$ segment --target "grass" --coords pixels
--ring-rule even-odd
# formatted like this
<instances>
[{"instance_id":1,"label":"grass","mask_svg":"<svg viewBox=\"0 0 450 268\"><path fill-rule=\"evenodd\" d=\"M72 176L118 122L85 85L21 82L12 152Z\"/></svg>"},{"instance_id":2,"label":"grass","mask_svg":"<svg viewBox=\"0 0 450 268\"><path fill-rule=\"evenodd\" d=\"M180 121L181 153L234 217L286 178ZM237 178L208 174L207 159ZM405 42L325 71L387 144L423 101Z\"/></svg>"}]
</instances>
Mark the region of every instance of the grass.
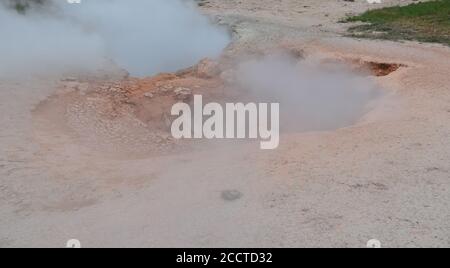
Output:
<instances>
[{"instance_id":1,"label":"grass","mask_svg":"<svg viewBox=\"0 0 450 268\"><path fill-rule=\"evenodd\" d=\"M450 46L450 0L437 0L439 1L421 2L401 7L399 6L385 8L372 10L366 12L361 15L348 18L342 22L364 22L365 24L352 27L349 30L352 36L356 37L377 38L395 40L414 40L424 42L433 42L445 44Z\"/></svg>"},{"instance_id":2,"label":"grass","mask_svg":"<svg viewBox=\"0 0 450 268\"><path fill-rule=\"evenodd\" d=\"M30 7L30 4L43 4L48 1L46 0L14 0L16 1L12 1L13 5L13 7L17 12L21 14L25 14L26 10Z\"/></svg>"},{"instance_id":3,"label":"grass","mask_svg":"<svg viewBox=\"0 0 450 268\"><path fill-rule=\"evenodd\" d=\"M17 3L14 7L18 13L23 14L24 14L27 8L27 5L23 4Z\"/></svg>"}]
</instances>

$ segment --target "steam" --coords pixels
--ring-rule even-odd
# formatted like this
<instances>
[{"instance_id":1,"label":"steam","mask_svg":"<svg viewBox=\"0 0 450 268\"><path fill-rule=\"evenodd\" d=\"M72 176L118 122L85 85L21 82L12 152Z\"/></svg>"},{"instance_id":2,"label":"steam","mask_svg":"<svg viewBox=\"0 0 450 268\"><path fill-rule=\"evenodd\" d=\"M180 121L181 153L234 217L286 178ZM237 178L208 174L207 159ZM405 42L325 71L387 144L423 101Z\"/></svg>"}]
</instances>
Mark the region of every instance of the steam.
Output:
<instances>
[{"instance_id":1,"label":"steam","mask_svg":"<svg viewBox=\"0 0 450 268\"><path fill-rule=\"evenodd\" d=\"M352 71L346 66L342 64L321 64L319 59L298 60L283 54L274 54L260 59L244 62L238 67L237 78L239 86L248 94L249 98L264 102L280 102L280 126L282 131L313 131L330 130L354 124L365 113L370 109L370 105L380 96L381 92L372 80Z\"/></svg>"},{"instance_id":2,"label":"steam","mask_svg":"<svg viewBox=\"0 0 450 268\"><path fill-rule=\"evenodd\" d=\"M34 6L23 15L0 4L0 75L39 73L44 70L54 72L85 70L90 71L104 67L111 59L120 67L137 76L151 75L159 72L172 71L192 65L202 58L217 56L230 40L226 31L212 25L207 18L201 15L190 2L178 0L83 0L81 4L69 4L65 1L53 1L42 9Z\"/></svg>"}]
</instances>

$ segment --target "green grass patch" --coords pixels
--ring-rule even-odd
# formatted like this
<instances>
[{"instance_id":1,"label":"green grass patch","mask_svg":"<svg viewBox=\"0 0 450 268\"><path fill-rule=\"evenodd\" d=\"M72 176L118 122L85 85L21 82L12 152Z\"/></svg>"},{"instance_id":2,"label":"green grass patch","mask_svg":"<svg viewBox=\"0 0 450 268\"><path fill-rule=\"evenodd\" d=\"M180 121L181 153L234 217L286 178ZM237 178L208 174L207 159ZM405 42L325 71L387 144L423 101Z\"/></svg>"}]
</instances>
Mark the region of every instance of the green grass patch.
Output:
<instances>
[{"instance_id":1,"label":"green grass patch","mask_svg":"<svg viewBox=\"0 0 450 268\"><path fill-rule=\"evenodd\" d=\"M23 14L24 14L28 6L24 4L17 3L14 7L18 13Z\"/></svg>"},{"instance_id":2,"label":"green grass patch","mask_svg":"<svg viewBox=\"0 0 450 268\"><path fill-rule=\"evenodd\" d=\"M436 0L438 1L422 2L416 3L401 7L399 6L385 8L372 10L366 12L361 15L348 18L342 22L363 22L367 24L351 27L349 30L352 36L356 37L377 38L395 40L415 40L423 42L433 42L442 43L450 46L450 0Z\"/></svg>"}]
</instances>

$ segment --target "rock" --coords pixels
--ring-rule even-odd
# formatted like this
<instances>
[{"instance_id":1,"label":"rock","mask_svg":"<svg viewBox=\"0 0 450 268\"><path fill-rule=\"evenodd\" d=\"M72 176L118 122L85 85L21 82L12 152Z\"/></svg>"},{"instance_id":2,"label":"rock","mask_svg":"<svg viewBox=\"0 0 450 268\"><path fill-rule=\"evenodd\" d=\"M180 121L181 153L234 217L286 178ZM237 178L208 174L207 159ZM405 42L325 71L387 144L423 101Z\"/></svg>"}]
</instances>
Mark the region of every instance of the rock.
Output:
<instances>
[{"instance_id":1,"label":"rock","mask_svg":"<svg viewBox=\"0 0 450 268\"><path fill-rule=\"evenodd\" d=\"M228 84L232 84L236 82L236 75L234 70L230 69L225 71L220 74L220 78L226 83Z\"/></svg>"},{"instance_id":2,"label":"rock","mask_svg":"<svg viewBox=\"0 0 450 268\"><path fill-rule=\"evenodd\" d=\"M177 76L183 76L194 73L196 72L196 68L194 67L189 67L181 70L179 70L174 74Z\"/></svg>"},{"instance_id":3,"label":"rock","mask_svg":"<svg viewBox=\"0 0 450 268\"><path fill-rule=\"evenodd\" d=\"M123 89L119 86L111 86L113 87L109 88L109 91L117 93L123 92Z\"/></svg>"},{"instance_id":4,"label":"rock","mask_svg":"<svg viewBox=\"0 0 450 268\"><path fill-rule=\"evenodd\" d=\"M102 85L101 87L100 85L100 90L106 91L110 90L111 87L108 85Z\"/></svg>"},{"instance_id":5,"label":"rock","mask_svg":"<svg viewBox=\"0 0 450 268\"><path fill-rule=\"evenodd\" d=\"M89 88L89 84L85 83L75 82L66 82L64 85L64 89L65 89L68 91L79 91L83 96L87 92Z\"/></svg>"},{"instance_id":6,"label":"rock","mask_svg":"<svg viewBox=\"0 0 450 268\"><path fill-rule=\"evenodd\" d=\"M130 73L126 70L121 68L117 71L116 76L121 79L126 79L130 77Z\"/></svg>"},{"instance_id":7,"label":"rock","mask_svg":"<svg viewBox=\"0 0 450 268\"><path fill-rule=\"evenodd\" d=\"M151 98L155 97L154 96L153 93L149 92L146 92L144 95L144 97Z\"/></svg>"},{"instance_id":8,"label":"rock","mask_svg":"<svg viewBox=\"0 0 450 268\"><path fill-rule=\"evenodd\" d=\"M174 88L174 86L170 84L166 84L158 83L155 85L158 87L158 91L162 93L167 93L173 90Z\"/></svg>"},{"instance_id":9,"label":"rock","mask_svg":"<svg viewBox=\"0 0 450 268\"><path fill-rule=\"evenodd\" d=\"M64 78L60 81L67 82L76 82L77 80L77 78L73 77L68 77Z\"/></svg>"},{"instance_id":10,"label":"rock","mask_svg":"<svg viewBox=\"0 0 450 268\"><path fill-rule=\"evenodd\" d=\"M64 88L75 89L77 89L79 84L80 84L79 82L72 81L64 83Z\"/></svg>"},{"instance_id":11,"label":"rock","mask_svg":"<svg viewBox=\"0 0 450 268\"><path fill-rule=\"evenodd\" d=\"M179 87L174 90L175 97L179 100L184 101L185 101L189 100L192 96L192 90L188 88L180 87Z\"/></svg>"},{"instance_id":12,"label":"rock","mask_svg":"<svg viewBox=\"0 0 450 268\"><path fill-rule=\"evenodd\" d=\"M236 190L224 190L226 191L222 191L221 196L223 200L228 201L234 201L241 198L243 195L242 193Z\"/></svg>"},{"instance_id":13,"label":"rock","mask_svg":"<svg viewBox=\"0 0 450 268\"><path fill-rule=\"evenodd\" d=\"M132 91L134 91L139 90L139 86L137 85L131 85L130 87L129 85L129 90Z\"/></svg>"},{"instance_id":14,"label":"rock","mask_svg":"<svg viewBox=\"0 0 450 268\"><path fill-rule=\"evenodd\" d=\"M197 76L201 77L202 78L211 78L217 76L220 72L219 64L217 62L207 58L200 61L197 66Z\"/></svg>"}]
</instances>

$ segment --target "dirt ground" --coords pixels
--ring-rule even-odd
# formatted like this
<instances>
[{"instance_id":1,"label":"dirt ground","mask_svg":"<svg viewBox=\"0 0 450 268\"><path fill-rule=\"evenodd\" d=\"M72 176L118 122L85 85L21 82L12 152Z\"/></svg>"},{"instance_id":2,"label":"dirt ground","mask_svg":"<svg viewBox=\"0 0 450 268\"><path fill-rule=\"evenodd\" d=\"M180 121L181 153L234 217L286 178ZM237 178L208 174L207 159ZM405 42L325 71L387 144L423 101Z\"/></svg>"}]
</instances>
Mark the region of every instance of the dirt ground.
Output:
<instances>
[{"instance_id":1,"label":"dirt ground","mask_svg":"<svg viewBox=\"0 0 450 268\"><path fill-rule=\"evenodd\" d=\"M384 247L450 247L450 48L435 44L354 39L342 37L348 24L338 23L339 19L381 5L370 5L366 1L308 0L258 0L236 1L208 0L202 1L202 11L215 18L218 23L229 26L233 33L233 43L224 51L220 65L227 66L227 60L246 54L282 48L306 57L319 57L367 67L385 92L383 100L353 125L331 131L299 132L283 133L278 150L262 151L253 142L191 143L172 140L167 130L167 108L179 98L172 91L179 87L187 87L210 98L234 98L238 92L224 92L224 76L205 74L197 67L174 74L138 79L122 76L64 78L35 77L12 81L0 81L0 247L64 247L67 240L76 238L86 247L365 247L368 240L379 239ZM413 1L383 1L385 6Z\"/></svg>"}]
</instances>

